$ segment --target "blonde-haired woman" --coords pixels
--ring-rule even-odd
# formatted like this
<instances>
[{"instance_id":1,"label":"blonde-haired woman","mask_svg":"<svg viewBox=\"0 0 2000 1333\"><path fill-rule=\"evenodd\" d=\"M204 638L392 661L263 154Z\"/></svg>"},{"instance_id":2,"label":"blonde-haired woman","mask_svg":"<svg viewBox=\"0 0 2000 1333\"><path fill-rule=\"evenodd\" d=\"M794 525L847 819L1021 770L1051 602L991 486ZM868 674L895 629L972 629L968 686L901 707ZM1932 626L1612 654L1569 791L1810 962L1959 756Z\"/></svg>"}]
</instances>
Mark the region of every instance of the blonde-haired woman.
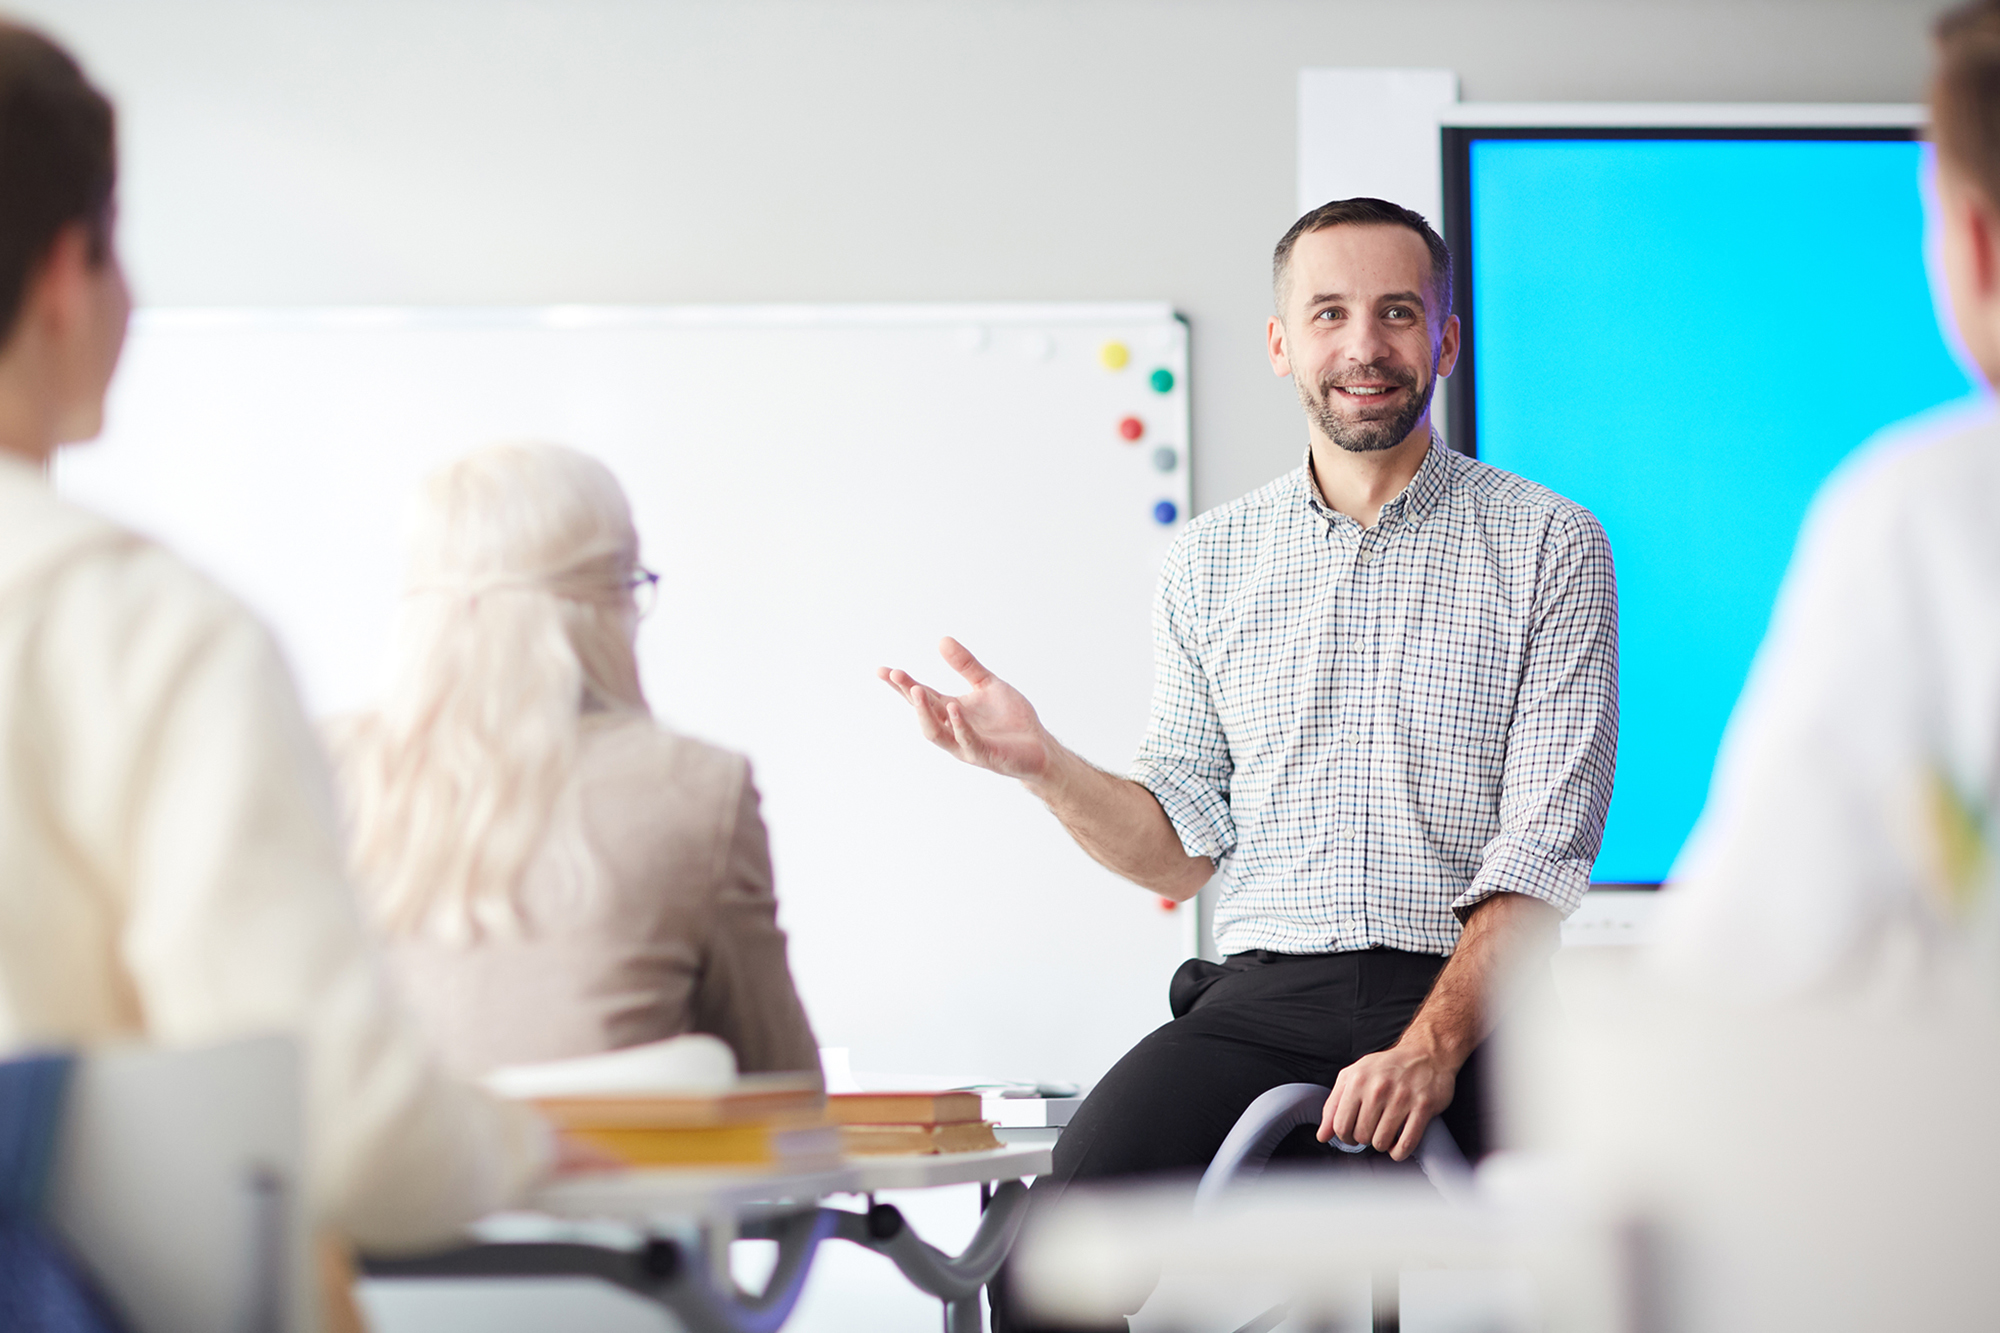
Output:
<instances>
[{"instance_id":1,"label":"blonde-haired woman","mask_svg":"<svg viewBox=\"0 0 2000 1333\"><path fill-rule=\"evenodd\" d=\"M580 452L551 445L507 445L471 453L429 478L419 498L396 679L380 710L335 726L331 734L346 796L356 878L400 980L452 1063L471 1075L502 1065L580 1055L700 1030L726 1040L744 1071L817 1070L816 1043L789 973L756 791L744 758L671 733L652 719L639 682L633 637L658 577L642 569L627 501L607 467Z\"/></svg>"}]
</instances>

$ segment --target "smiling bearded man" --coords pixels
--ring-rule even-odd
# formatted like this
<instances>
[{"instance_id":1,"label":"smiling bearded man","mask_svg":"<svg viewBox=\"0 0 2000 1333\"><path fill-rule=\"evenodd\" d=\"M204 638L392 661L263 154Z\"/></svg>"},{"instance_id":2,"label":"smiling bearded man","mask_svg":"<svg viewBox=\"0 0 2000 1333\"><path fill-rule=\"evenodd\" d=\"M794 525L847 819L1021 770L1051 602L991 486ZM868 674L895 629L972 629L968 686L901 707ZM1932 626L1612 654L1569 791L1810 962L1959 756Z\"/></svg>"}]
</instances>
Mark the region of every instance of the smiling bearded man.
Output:
<instances>
[{"instance_id":1,"label":"smiling bearded man","mask_svg":"<svg viewBox=\"0 0 2000 1333\"><path fill-rule=\"evenodd\" d=\"M1156 680L1150 727L1128 779L1094 768L1047 732L1029 702L950 639L945 658L971 688L948 698L896 670L882 674L913 706L923 735L964 760L1021 780L1099 862L1158 894L1185 901L1220 870L1214 928L1225 962L1188 961L1169 987L1173 1020L1146 1037L1099 1081L1057 1144L1053 1171L1033 1188L1038 1206L1074 1181L1200 1170L1253 1098L1281 1083L1332 1084L1317 1135L1407 1159L1439 1114L1471 1156L1484 1147L1474 1052L1492 1026L1494 978L1555 948L1558 921L1582 902L1609 806L1617 724L1616 597L1609 543L1591 514L1548 490L1447 450L1430 427L1430 398L1459 352L1448 249L1418 214L1377 199L1332 202L1300 219L1277 245L1268 349L1274 372L1295 377L1310 436L1305 464L1275 482L1193 520L1168 553L1155 608ZM1028 1327L1000 1283L993 1289L996 1330ZM1327 1153L1301 1131L1296 1151Z\"/></svg>"}]
</instances>

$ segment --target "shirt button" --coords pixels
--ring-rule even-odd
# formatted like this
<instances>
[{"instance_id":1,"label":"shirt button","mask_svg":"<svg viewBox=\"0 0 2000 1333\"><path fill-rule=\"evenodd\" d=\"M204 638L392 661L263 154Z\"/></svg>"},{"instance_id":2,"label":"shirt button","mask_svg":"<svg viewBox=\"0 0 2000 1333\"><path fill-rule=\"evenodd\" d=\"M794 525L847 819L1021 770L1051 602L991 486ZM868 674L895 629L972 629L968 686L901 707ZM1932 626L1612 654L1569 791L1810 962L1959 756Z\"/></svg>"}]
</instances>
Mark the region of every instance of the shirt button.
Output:
<instances>
[{"instance_id":1,"label":"shirt button","mask_svg":"<svg viewBox=\"0 0 2000 1333\"><path fill-rule=\"evenodd\" d=\"M1354 918L1349 920L1346 924L1347 929L1353 932L1360 933L1364 928L1365 924L1363 920L1359 918Z\"/></svg>"},{"instance_id":2,"label":"shirt button","mask_svg":"<svg viewBox=\"0 0 2000 1333\"><path fill-rule=\"evenodd\" d=\"M1364 548L1359 550L1357 557L1359 563L1366 565L1373 562L1376 557L1373 548Z\"/></svg>"}]
</instances>

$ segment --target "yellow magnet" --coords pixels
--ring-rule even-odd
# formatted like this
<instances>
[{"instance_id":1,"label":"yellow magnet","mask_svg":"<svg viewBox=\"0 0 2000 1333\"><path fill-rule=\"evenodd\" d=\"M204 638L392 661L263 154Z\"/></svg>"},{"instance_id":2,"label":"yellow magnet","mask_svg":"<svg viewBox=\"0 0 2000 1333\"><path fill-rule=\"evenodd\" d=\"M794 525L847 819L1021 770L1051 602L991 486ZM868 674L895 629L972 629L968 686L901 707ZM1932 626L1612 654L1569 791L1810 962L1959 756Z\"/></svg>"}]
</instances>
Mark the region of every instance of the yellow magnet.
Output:
<instances>
[{"instance_id":1,"label":"yellow magnet","mask_svg":"<svg viewBox=\"0 0 2000 1333\"><path fill-rule=\"evenodd\" d=\"M1101 347L1099 353L1100 361L1106 369L1114 371L1123 369L1131 359L1128 347L1122 341L1106 341Z\"/></svg>"}]
</instances>

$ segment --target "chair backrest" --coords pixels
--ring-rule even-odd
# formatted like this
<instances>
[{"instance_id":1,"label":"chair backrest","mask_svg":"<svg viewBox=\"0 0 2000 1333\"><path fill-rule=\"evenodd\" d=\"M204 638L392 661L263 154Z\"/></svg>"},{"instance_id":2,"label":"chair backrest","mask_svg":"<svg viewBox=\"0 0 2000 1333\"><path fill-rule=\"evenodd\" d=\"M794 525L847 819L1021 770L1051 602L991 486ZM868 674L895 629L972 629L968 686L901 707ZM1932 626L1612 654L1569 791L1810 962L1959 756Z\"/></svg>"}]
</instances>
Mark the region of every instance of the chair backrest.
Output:
<instances>
[{"instance_id":1,"label":"chair backrest","mask_svg":"<svg viewBox=\"0 0 2000 1333\"><path fill-rule=\"evenodd\" d=\"M134 1333L309 1333L315 1307L303 1202L302 1114L298 1055L290 1038L261 1037L200 1049L125 1048L91 1053L75 1070L67 1097L47 1207L50 1220L97 1279Z\"/></svg>"}]
</instances>

